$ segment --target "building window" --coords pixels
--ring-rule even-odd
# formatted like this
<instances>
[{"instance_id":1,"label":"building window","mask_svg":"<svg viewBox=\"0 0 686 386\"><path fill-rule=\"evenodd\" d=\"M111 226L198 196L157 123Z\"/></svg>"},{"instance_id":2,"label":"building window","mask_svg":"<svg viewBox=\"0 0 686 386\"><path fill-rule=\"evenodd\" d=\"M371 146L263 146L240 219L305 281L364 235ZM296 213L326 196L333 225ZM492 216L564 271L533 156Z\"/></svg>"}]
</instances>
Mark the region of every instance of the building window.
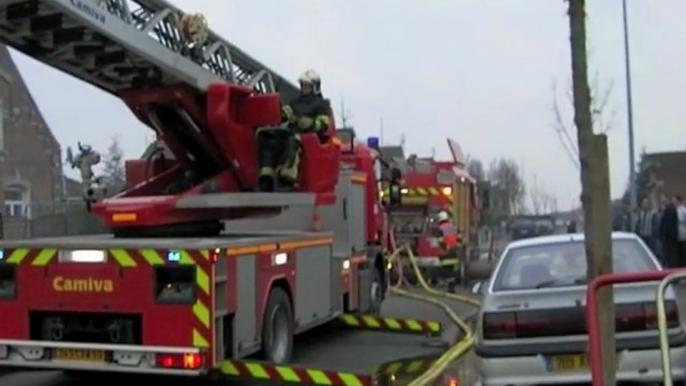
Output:
<instances>
[{"instance_id":1,"label":"building window","mask_svg":"<svg viewBox=\"0 0 686 386\"><path fill-rule=\"evenodd\" d=\"M30 196L28 190L22 187L16 186L6 187L4 191L5 199L4 206L6 215L14 217L30 217Z\"/></svg>"}]
</instances>

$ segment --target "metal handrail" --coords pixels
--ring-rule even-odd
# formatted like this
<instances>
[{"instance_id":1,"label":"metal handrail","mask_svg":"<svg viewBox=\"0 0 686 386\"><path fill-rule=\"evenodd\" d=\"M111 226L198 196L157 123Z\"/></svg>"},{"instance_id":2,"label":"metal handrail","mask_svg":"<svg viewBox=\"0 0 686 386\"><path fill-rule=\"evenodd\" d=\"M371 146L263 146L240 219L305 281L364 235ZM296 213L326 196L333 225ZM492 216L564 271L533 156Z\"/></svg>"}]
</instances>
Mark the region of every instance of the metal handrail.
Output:
<instances>
[{"instance_id":1,"label":"metal handrail","mask_svg":"<svg viewBox=\"0 0 686 386\"><path fill-rule=\"evenodd\" d=\"M665 277L660 283L657 290L656 299L657 320L663 373L663 386L673 386L672 370L671 363L671 355L668 340L665 304L665 294L667 286L675 282L686 279L686 271L680 269L680 271L672 273Z\"/></svg>"},{"instance_id":2,"label":"metal handrail","mask_svg":"<svg viewBox=\"0 0 686 386\"><path fill-rule=\"evenodd\" d=\"M592 383L593 386L605 386L603 369L602 364L602 351L600 337L599 319L598 315L599 309L597 298L597 293L599 289L608 285L654 281L659 281L671 274L678 272L683 272L683 270L670 269L660 271L629 273L621 273L601 275L595 278L589 283L586 296L587 307L586 314L586 320L588 332L589 350L589 359L591 367Z\"/></svg>"}]
</instances>

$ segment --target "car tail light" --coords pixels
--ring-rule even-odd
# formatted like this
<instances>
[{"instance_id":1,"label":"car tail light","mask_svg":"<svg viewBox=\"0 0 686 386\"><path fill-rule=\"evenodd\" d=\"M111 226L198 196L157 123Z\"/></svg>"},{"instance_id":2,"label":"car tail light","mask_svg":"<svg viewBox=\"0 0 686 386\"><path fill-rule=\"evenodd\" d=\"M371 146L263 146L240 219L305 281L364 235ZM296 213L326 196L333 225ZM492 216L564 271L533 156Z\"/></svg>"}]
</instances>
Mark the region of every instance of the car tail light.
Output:
<instances>
[{"instance_id":1,"label":"car tail light","mask_svg":"<svg viewBox=\"0 0 686 386\"><path fill-rule=\"evenodd\" d=\"M16 295L16 266L8 264L0 264L0 300L14 299Z\"/></svg>"},{"instance_id":2,"label":"car tail light","mask_svg":"<svg viewBox=\"0 0 686 386\"><path fill-rule=\"evenodd\" d=\"M486 313L483 317L483 334L485 339L502 339L517 338L517 318L515 312L499 312L497 313Z\"/></svg>"},{"instance_id":3,"label":"car tail light","mask_svg":"<svg viewBox=\"0 0 686 386\"><path fill-rule=\"evenodd\" d=\"M531 310L515 312L501 312L485 313L483 317L483 333L484 339L502 339L523 338L543 336L586 335L587 333L585 322L585 308L581 307L550 310ZM657 313L653 302L624 304L617 305L615 310L616 328L617 332L649 330L657 328ZM665 310L668 328L674 328L679 326L678 308L675 302L670 300L665 303Z\"/></svg>"},{"instance_id":4,"label":"car tail light","mask_svg":"<svg viewBox=\"0 0 686 386\"><path fill-rule=\"evenodd\" d=\"M188 369L193 370L200 369L204 364L204 359L201 353L196 353L170 354L164 353L166 354L157 354L156 359L157 367L172 369Z\"/></svg>"},{"instance_id":5,"label":"car tail light","mask_svg":"<svg viewBox=\"0 0 686 386\"><path fill-rule=\"evenodd\" d=\"M657 329L657 314L654 301L645 303L623 304L616 307L615 315L616 323L616 331L621 332L647 330ZM676 302L670 300L665 303L665 312L668 328L674 328L679 326L679 322L678 311Z\"/></svg>"}]
</instances>

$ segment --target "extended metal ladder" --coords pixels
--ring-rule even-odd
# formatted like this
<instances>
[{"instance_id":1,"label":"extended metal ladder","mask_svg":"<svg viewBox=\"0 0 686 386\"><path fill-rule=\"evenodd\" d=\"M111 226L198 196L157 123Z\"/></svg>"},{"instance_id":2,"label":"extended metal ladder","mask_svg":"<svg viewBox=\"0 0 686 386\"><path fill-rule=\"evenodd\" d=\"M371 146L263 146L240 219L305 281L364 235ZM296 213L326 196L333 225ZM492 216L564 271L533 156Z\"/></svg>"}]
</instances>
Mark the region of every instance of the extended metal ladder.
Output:
<instances>
[{"instance_id":1,"label":"extended metal ladder","mask_svg":"<svg viewBox=\"0 0 686 386\"><path fill-rule=\"evenodd\" d=\"M297 87L210 30L208 40L197 46L183 41L178 26L183 12L164 0L0 0L0 41L37 60L61 70L113 94L120 90L149 85L165 85L185 83L203 91L212 83L222 81L251 86L259 92L278 92L287 100L297 95Z\"/></svg>"}]
</instances>

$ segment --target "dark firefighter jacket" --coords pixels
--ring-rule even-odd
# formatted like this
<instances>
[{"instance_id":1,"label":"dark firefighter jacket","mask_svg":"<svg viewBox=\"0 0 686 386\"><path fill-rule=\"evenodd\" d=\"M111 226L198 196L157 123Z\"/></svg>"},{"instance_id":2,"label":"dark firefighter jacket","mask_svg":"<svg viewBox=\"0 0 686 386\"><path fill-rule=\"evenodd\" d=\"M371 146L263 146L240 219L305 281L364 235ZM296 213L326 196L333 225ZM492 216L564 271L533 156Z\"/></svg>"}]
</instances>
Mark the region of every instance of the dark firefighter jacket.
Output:
<instances>
[{"instance_id":1,"label":"dark firefighter jacket","mask_svg":"<svg viewBox=\"0 0 686 386\"><path fill-rule=\"evenodd\" d=\"M330 103L320 95L309 94L307 95L301 95L287 105L283 107L283 119L293 124L297 123L299 118L305 117L313 119L313 127L302 130L305 131L314 131L322 134L328 128L330 119L329 117L331 110Z\"/></svg>"}]
</instances>

